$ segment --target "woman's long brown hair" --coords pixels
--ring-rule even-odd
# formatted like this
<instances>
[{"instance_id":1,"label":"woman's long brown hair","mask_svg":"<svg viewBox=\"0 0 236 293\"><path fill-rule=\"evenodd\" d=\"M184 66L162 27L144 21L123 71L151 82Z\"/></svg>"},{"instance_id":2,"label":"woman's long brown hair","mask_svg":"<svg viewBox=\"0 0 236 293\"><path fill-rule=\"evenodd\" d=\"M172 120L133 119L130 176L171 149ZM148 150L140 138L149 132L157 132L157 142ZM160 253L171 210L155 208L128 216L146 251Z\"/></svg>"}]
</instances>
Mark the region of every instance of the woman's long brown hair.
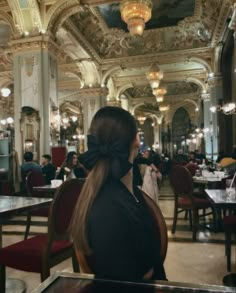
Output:
<instances>
[{"instance_id":1,"label":"woman's long brown hair","mask_svg":"<svg viewBox=\"0 0 236 293\"><path fill-rule=\"evenodd\" d=\"M90 172L85 182L74 211L71 224L71 235L77 249L81 251L84 254L88 255L92 253L89 243L87 229L88 223L88 216L92 205L97 195L108 176L110 169L110 159L100 158ZM101 145L102 144L109 145L121 139L127 144L128 152L130 151L131 146L135 139L137 131L136 124L134 119L129 112L117 107L104 107L96 113L92 121L89 133L95 136Z\"/></svg>"}]
</instances>

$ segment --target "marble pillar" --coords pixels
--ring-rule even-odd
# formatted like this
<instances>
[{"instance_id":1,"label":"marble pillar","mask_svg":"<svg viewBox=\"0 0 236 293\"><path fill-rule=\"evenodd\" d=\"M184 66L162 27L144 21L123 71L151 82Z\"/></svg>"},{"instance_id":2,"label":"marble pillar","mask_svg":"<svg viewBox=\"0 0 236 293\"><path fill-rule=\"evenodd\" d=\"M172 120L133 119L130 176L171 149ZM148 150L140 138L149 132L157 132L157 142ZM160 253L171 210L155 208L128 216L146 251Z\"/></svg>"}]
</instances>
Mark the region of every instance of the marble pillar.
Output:
<instances>
[{"instance_id":1,"label":"marble pillar","mask_svg":"<svg viewBox=\"0 0 236 293\"><path fill-rule=\"evenodd\" d=\"M50 117L52 108L58 107L57 74L57 64L56 55L58 51L57 45L46 35L34 37L24 40L26 39L15 40L11 42L13 50L14 89L15 142L15 148L19 155L20 162L22 162L22 156L25 150L25 139L30 135L26 133L28 129L32 129L31 137L32 135L33 144L37 144L39 146L34 151L34 159L39 161L41 156L45 153L50 153L51 137L50 128L51 124ZM23 113L21 109L30 109L30 108L35 110L36 116L34 123L31 123L28 114Z\"/></svg>"},{"instance_id":2,"label":"marble pillar","mask_svg":"<svg viewBox=\"0 0 236 293\"><path fill-rule=\"evenodd\" d=\"M215 76L208 79L208 83L209 87L211 102L211 107L212 105L214 106L219 105L223 98L223 94L222 77L221 75L215 75ZM218 155L219 149L219 136L218 121L217 112L215 113L210 112L211 114L211 119L213 147L213 156L214 160L216 160Z\"/></svg>"},{"instance_id":3,"label":"marble pillar","mask_svg":"<svg viewBox=\"0 0 236 293\"><path fill-rule=\"evenodd\" d=\"M82 102L83 111L84 123L84 131L85 139L84 138L85 151L87 148L87 136L90 125L93 117L98 110L106 105L106 99L108 92L107 88L101 87L97 88L84 88L79 90L79 95Z\"/></svg>"},{"instance_id":4,"label":"marble pillar","mask_svg":"<svg viewBox=\"0 0 236 293\"><path fill-rule=\"evenodd\" d=\"M211 124L212 118L212 114L210 110L211 104L211 99L210 94L206 93L208 94L202 94L201 99L202 97L203 103L203 107L204 125L205 135L204 133L205 145L205 154L207 158L211 159L212 155L213 144L212 129L212 122Z\"/></svg>"}]
</instances>

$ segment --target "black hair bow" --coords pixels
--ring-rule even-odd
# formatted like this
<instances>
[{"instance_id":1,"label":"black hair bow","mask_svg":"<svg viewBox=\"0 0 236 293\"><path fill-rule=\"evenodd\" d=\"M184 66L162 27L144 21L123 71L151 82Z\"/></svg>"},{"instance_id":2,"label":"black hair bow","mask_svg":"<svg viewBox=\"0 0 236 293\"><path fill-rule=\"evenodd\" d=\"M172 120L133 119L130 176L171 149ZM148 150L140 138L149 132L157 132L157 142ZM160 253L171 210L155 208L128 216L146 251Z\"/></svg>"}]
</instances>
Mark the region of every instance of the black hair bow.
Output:
<instances>
[{"instance_id":1,"label":"black hair bow","mask_svg":"<svg viewBox=\"0 0 236 293\"><path fill-rule=\"evenodd\" d=\"M113 177L120 178L124 176L130 169L133 165L128 161L129 157L129 149L126 143L121 140L114 142L110 144L102 144L98 141L96 137L92 135L87 135L87 141L88 151L81 155L81 162L85 167L86 169L91 170L96 164L100 160L105 159L103 158L109 159L110 165L110 172Z\"/></svg>"}]
</instances>

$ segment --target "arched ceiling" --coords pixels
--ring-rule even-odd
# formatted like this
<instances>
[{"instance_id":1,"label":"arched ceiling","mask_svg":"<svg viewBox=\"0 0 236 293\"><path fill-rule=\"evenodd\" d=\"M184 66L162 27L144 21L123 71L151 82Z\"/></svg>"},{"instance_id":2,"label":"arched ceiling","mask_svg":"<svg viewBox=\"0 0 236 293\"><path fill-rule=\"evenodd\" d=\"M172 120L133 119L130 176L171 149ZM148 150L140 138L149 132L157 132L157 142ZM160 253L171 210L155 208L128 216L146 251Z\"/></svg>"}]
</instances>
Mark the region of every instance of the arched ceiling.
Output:
<instances>
[{"instance_id":1,"label":"arched ceiling","mask_svg":"<svg viewBox=\"0 0 236 293\"><path fill-rule=\"evenodd\" d=\"M152 94L145 75L152 63L157 62L164 73L163 85L167 87L166 100L173 108L177 105L186 105L188 99L198 102L201 92L206 92L208 89L207 85L208 75L215 70L215 51L218 45L222 40L228 26L228 19L232 13L233 0L153 0L153 17L147 25L142 37L132 37L127 31L126 26L120 18L119 9L119 1L111 0L43 0L0 0L0 80L12 80L12 57L9 39L30 38L45 31L59 45L60 51L58 55L59 75L59 94L61 103L81 88L103 86L107 86L109 90L109 100L119 99L121 95L128 97L131 107L142 100L151 99ZM29 36L24 36L24 30L29 31ZM1 40L1 34L5 36Z\"/></svg>"}]
</instances>

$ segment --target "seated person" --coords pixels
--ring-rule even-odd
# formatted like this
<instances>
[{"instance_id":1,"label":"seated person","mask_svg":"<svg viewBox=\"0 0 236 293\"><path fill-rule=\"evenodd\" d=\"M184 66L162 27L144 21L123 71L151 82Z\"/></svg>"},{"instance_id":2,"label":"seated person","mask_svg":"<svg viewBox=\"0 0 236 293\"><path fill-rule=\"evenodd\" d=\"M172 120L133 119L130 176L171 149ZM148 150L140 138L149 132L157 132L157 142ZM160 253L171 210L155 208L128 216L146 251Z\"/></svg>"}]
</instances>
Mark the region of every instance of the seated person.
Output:
<instances>
[{"instance_id":1,"label":"seated person","mask_svg":"<svg viewBox=\"0 0 236 293\"><path fill-rule=\"evenodd\" d=\"M62 165L57 172L56 179L59 179L64 180L66 175L66 179L79 178L86 178L86 174L85 170L82 165L81 166L78 160L78 156L76 152L72 151L70 152L68 152L68 153L65 160Z\"/></svg>"},{"instance_id":2,"label":"seated person","mask_svg":"<svg viewBox=\"0 0 236 293\"><path fill-rule=\"evenodd\" d=\"M174 160L176 164L180 165L184 165L188 162L188 158L187 155L185 155L182 149L179 149L177 153L174 157Z\"/></svg>"},{"instance_id":3,"label":"seated person","mask_svg":"<svg viewBox=\"0 0 236 293\"><path fill-rule=\"evenodd\" d=\"M47 154L46 154L42 156L41 166L42 170L42 171L45 177L46 184L50 184L53 179L55 178L55 173L56 169L51 163L51 156Z\"/></svg>"},{"instance_id":4,"label":"seated person","mask_svg":"<svg viewBox=\"0 0 236 293\"><path fill-rule=\"evenodd\" d=\"M96 277L120 280L142 280L147 279L166 280L163 264L160 254L160 239L155 227L152 216L141 191L133 185L132 172L132 165L137 154L140 143L136 123L132 115L123 109L116 107L103 107L96 113L92 121L88 138L88 150L83 156L83 164L90 172L85 182L74 211L71 228L72 238L76 249L80 251L83 255L92 257L94 262L91 268Z\"/></svg>"},{"instance_id":5,"label":"seated person","mask_svg":"<svg viewBox=\"0 0 236 293\"><path fill-rule=\"evenodd\" d=\"M21 166L21 172L22 180L26 179L25 178L25 177L29 171L34 170L39 172L42 173L42 171L40 165L34 162L33 161L33 153L31 152L26 152L24 155L24 162Z\"/></svg>"}]
</instances>

